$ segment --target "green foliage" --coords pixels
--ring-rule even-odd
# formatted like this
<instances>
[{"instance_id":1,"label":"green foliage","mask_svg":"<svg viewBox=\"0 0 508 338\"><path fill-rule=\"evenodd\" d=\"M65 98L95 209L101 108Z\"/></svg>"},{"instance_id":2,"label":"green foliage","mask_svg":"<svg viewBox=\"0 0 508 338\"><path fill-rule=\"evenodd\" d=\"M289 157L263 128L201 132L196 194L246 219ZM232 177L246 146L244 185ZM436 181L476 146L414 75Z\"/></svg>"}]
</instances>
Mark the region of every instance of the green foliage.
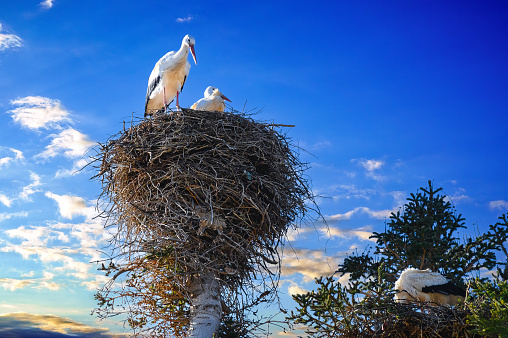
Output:
<instances>
[{"instance_id":1,"label":"green foliage","mask_svg":"<svg viewBox=\"0 0 508 338\"><path fill-rule=\"evenodd\" d=\"M508 238L508 224L506 215L501 216L499 222L489 227L489 231L475 238L468 238L462 244L458 238L458 230L465 227L465 219L458 213L445 196L438 194L442 189L434 189L430 180L428 188L420 188L416 194L411 194L403 208L396 213L392 213L384 232L375 232L371 238L377 239L373 255L368 248L361 254L356 253L346 257L336 272L342 276L347 273L350 281L347 286L342 286L332 277L316 279L317 290L306 294L292 296L298 305L296 313L292 313L288 321L308 326L306 333L312 336L347 337L380 335L398 337L417 335L422 337L449 336L461 337L473 331L472 336L483 334L508 335L502 329L508 321L506 306L508 267L507 263L497 261L496 252L508 253L505 245ZM411 304L393 303L393 285L401 271L410 266L421 269L429 269L439 272L457 284L464 286L463 278L470 272L497 267L499 278L504 281L497 284L476 284L476 288L466 304L459 308L436 307L428 308L423 313L420 309L413 309ZM484 300L486 305L478 307L477 313L473 309L475 299ZM471 311L470 326L465 324L465 318Z\"/></svg>"},{"instance_id":2,"label":"green foliage","mask_svg":"<svg viewBox=\"0 0 508 338\"><path fill-rule=\"evenodd\" d=\"M494 282L488 281L483 281L477 280L473 281L470 289L472 293L468 300L468 306L471 313L467 318L467 323L476 327L473 331L478 333L483 336L508 337L508 282L496 279Z\"/></svg>"}]
</instances>

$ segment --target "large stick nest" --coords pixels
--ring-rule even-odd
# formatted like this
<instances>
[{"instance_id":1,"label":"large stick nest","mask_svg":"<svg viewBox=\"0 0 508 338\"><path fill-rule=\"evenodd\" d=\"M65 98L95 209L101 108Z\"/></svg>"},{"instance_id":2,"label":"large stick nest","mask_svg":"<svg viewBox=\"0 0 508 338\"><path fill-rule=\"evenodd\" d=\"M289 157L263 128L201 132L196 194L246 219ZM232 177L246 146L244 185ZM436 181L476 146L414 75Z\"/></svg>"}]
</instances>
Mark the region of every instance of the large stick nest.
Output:
<instances>
[{"instance_id":1,"label":"large stick nest","mask_svg":"<svg viewBox=\"0 0 508 338\"><path fill-rule=\"evenodd\" d=\"M249 116L234 113L185 110L168 114L157 114L112 137L100 150L100 173L95 177L102 181L103 187L102 199L109 203L106 214L110 221L117 225L124 244L132 252L170 252L177 270L186 274L200 273L204 269L212 271L230 285L240 283L260 272L269 272L270 266L279 262L277 248L291 224L302 219L307 211L307 201L313 199L307 181L302 175L307 166L301 163L288 139L271 125L255 121Z\"/></svg>"}]
</instances>

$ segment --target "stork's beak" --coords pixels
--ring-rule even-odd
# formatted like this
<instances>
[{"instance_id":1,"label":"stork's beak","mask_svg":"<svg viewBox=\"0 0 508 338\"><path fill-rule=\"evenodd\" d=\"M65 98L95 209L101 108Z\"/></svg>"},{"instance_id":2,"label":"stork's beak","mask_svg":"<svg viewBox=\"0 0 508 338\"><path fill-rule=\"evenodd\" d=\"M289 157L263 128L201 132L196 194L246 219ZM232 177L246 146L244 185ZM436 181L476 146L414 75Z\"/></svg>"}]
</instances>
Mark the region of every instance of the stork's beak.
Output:
<instances>
[{"instance_id":1,"label":"stork's beak","mask_svg":"<svg viewBox=\"0 0 508 338\"><path fill-rule=\"evenodd\" d=\"M194 45L193 45L189 46L189 47L195 63L197 65L196 55L195 54Z\"/></svg>"},{"instance_id":2,"label":"stork's beak","mask_svg":"<svg viewBox=\"0 0 508 338\"><path fill-rule=\"evenodd\" d=\"M221 93L220 95L223 100L231 102L233 101L229 100L226 96Z\"/></svg>"}]
</instances>

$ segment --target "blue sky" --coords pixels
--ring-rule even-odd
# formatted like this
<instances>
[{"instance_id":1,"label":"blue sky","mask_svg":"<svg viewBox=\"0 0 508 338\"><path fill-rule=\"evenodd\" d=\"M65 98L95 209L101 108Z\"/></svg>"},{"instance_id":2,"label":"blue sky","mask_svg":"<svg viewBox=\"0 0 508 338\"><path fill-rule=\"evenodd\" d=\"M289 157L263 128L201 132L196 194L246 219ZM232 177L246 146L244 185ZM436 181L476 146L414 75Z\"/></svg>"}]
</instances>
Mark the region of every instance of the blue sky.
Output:
<instances>
[{"instance_id":1,"label":"blue sky","mask_svg":"<svg viewBox=\"0 0 508 338\"><path fill-rule=\"evenodd\" d=\"M17 326L62 334L90 331L93 336L110 336L124 331L113 321L100 321L89 315L94 306L93 293L105 280L90 261L98 259L108 240L94 208L101 187L90 179L92 171L75 172L88 160L87 148L117 133L131 115L142 118L148 77L156 61L168 51L177 50L185 33L195 36L198 65L192 66L179 103L186 108L201 98L207 85L217 86L232 102L234 109L260 111L255 118L296 126L286 131L295 143L309 152L300 156L312 166L308 173L320 207L331 228L327 234L319 224L288 235L294 250L286 249L282 267L281 294L284 305L291 309L290 293L313 288L313 277L332 272L346 254L373 244L367 237L374 231L383 230L386 217L405 203L405 198L430 179L450 197L458 211L465 216L468 236L483 231L508 209L507 139L508 105L508 6L502 1L358 1L288 2L267 1L247 2L209 1L179 2L170 1L116 1L26 0L0 3L0 315L0 330ZM55 317L54 326L40 326L50 315Z\"/></svg>"}]
</instances>

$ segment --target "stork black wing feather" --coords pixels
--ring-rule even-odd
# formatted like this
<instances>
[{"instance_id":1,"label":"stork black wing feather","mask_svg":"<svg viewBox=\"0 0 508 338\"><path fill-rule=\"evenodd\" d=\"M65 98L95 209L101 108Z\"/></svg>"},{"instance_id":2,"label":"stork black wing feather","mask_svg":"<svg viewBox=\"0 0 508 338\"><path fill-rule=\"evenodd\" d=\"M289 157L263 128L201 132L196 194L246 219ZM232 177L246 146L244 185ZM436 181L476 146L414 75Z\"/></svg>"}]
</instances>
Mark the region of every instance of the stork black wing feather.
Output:
<instances>
[{"instance_id":1,"label":"stork black wing feather","mask_svg":"<svg viewBox=\"0 0 508 338\"><path fill-rule=\"evenodd\" d=\"M453 295L465 297L466 295L466 291L451 282L447 282L446 284L435 285L424 287L422 288L422 292L427 293L439 293L447 295Z\"/></svg>"},{"instance_id":2,"label":"stork black wing feather","mask_svg":"<svg viewBox=\"0 0 508 338\"><path fill-rule=\"evenodd\" d=\"M147 92L145 100L145 110L146 112L147 105L151 94L159 83L160 83L161 79L161 76L159 75L156 77L155 77L153 81L148 84Z\"/></svg>"},{"instance_id":3,"label":"stork black wing feather","mask_svg":"<svg viewBox=\"0 0 508 338\"><path fill-rule=\"evenodd\" d=\"M184 85L186 81L187 76L186 75L183 81L180 89L180 94L182 92Z\"/></svg>"}]
</instances>

